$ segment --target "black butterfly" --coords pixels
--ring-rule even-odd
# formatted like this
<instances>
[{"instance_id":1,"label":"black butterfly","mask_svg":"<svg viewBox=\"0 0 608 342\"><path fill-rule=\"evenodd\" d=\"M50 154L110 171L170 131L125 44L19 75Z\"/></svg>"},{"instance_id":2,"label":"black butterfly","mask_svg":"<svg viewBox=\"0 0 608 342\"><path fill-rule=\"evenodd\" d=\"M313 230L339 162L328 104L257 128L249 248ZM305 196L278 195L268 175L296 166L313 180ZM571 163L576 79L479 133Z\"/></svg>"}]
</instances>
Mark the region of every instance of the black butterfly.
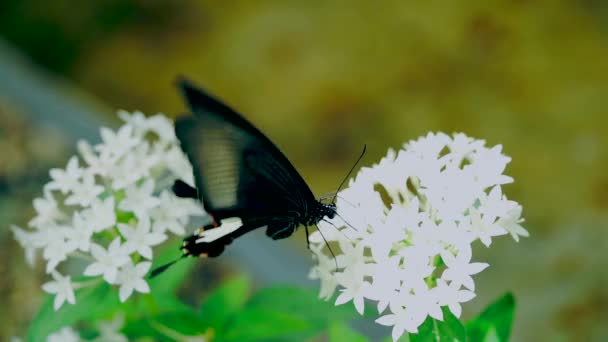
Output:
<instances>
[{"instance_id":1,"label":"black butterfly","mask_svg":"<svg viewBox=\"0 0 608 342\"><path fill-rule=\"evenodd\" d=\"M214 257L220 255L226 246L236 238L254 229L266 227L266 235L275 240L290 237L299 225L305 226L308 240L308 226L315 225L326 217L330 219L336 215L336 207L334 203L326 204L318 201L302 177L290 162L270 140L237 112L183 78L177 82L193 115L177 119L175 131L182 148L193 166L196 189L179 180L174 183L173 191L180 197L198 198L214 220L215 226L224 219L238 217L243 222L239 228L215 240L202 242L203 230L184 240L182 248L183 256L203 256Z\"/></svg>"}]
</instances>

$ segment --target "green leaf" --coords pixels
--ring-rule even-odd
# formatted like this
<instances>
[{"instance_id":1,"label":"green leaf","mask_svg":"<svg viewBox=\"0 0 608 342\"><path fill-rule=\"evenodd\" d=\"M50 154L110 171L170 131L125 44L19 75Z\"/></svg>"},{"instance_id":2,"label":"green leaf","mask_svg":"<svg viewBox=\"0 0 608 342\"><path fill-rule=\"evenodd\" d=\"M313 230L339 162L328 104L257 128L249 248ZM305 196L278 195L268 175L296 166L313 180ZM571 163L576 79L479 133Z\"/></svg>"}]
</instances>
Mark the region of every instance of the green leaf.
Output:
<instances>
[{"instance_id":1,"label":"green leaf","mask_svg":"<svg viewBox=\"0 0 608 342\"><path fill-rule=\"evenodd\" d=\"M362 317L357 314L355 310L346 306L336 306L329 302L324 301L318 298L317 292L309 289L293 287L275 287L261 290L254 295L247 304L247 308L265 308L272 307L274 311L286 312L312 322L319 323L327 328L329 321L356 319Z\"/></svg>"},{"instance_id":2,"label":"green leaf","mask_svg":"<svg viewBox=\"0 0 608 342\"><path fill-rule=\"evenodd\" d=\"M458 318L455 317L447 307L442 307L443 315L443 321L439 321L434 319L429 316L419 328L417 334L409 334L409 338L411 342L426 341L465 341L466 337L465 328Z\"/></svg>"},{"instance_id":3,"label":"green leaf","mask_svg":"<svg viewBox=\"0 0 608 342\"><path fill-rule=\"evenodd\" d=\"M129 337L129 339L134 340L144 338L149 338L154 341L163 341L168 339L156 329L153 326L153 324L150 319L146 318L142 318L138 319L128 319L125 325L121 330L122 333Z\"/></svg>"},{"instance_id":4,"label":"green leaf","mask_svg":"<svg viewBox=\"0 0 608 342\"><path fill-rule=\"evenodd\" d=\"M223 332L217 333L220 340L231 341L241 339L249 340L264 339L295 341L306 340L328 328L331 323L335 321L360 317L351 308L335 306L319 299L315 291L301 288L289 287L276 287L261 290L252 296L242 311L238 312L228 323Z\"/></svg>"},{"instance_id":5,"label":"green leaf","mask_svg":"<svg viewBox=\"0 0 608 342\"><path fill-rule=\"evenodd\" d=\"M230 317L241 309L247 300L251 283L249 279L243 275L229 280L225 282L207 296L201 307L201 316L208 326L213 327L216 331L220 332Z\"/></svg>"},{"instance_id":6,"label":"green leaf","mask_svg":"<svg viewBox=\"0 0 608 342\"><path fill-rule=\"evenodd\" d=\"M470 341L508 341L511 331L515 308L515 299L511 292L507 293L491 304L480 314L466 324L467 334Z\"/></svg>"},{"instance_id":7,"label":"green leaf","mask_svg":"<svg viewBox=\"0 0 608 342\"><path fill-rule=\"evenodd\" d=\"M231 322L230 328L226 330L224 334L218 336L220 341L256 341L263 340L289 338L288 340L295 340L292 336L307 332L311 332L312 328L311 323L304 319L293 315L289 312L280 312L270 308L249 308L238 313ZM272 306L273 302L268 305Z\"/></svg>"},{"instance_id":8,"label":"green leaf","mask_svg":"<svg viewBox=\"0 0 608 342\"><path fill-rule=\"evenodd\" d=\"M334 322L330 325L329 332L329 342L339 342L343 341L360 342L365 342L369 340L366 337L353 330L350 326L343 322Z\"/></svg>"},{"instance_id":9,"label":"green leaf","mask_svg":"<svg viewBox=\"0 0 608 342\"><path fill-rule=\"evenodd\" d=\"M63 327L72 325L79 321L106 318L118 309L120 305L117 292L107 283L101 282L99 285L86 287L75 292L77 304L73 305L65 303L57 312L53 308L54 296L47 295L40 309L34 318L28 330L28 341L44 341L49 334L55 332Z\"/></svg>"}]
</instances>

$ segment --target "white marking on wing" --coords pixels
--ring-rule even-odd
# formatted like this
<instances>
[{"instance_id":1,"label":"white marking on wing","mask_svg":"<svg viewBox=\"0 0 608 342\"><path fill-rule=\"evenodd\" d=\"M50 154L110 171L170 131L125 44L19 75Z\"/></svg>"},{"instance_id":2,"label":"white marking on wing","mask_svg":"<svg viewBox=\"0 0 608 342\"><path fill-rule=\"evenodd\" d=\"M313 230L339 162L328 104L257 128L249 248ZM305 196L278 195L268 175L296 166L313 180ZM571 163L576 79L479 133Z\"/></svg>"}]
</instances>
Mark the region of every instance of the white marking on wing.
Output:
<instances>
[{"instance_id":1,"label":"white marking on wing","mask_svg":"<svg viewBox=\"0 0 608 342\"><path fill-rule=\"evenodd\" d=\"M233 232L242 226L242 222L240 218L236 217L221 220L221 226L212 229L206 230L199 234L199 238L194 243L209 243L214 241Z\"/></svg>"}]
</instances>

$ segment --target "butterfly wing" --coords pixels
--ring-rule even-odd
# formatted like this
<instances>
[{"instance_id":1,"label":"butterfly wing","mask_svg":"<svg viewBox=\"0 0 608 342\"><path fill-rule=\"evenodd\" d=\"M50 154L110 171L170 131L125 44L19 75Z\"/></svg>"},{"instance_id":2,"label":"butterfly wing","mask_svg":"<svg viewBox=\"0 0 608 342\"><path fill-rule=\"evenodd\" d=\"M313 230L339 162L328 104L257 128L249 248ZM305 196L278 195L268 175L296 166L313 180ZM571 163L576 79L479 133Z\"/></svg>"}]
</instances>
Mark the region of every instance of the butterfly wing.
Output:
<instances>
[{"instance_id":1,"label":"butterfly wing","mask_svg":"<svg viewBox=\"0 0 608 342\"><path fill-rule=\"evenodd\" d=\"M198 195L206 210L217 220L230 217L240 217L247 226L269 226L269 234L284 230L278 226L289 226L300 217L305 215L308 209L315 201L314 196L303 179L288 160L269 139L236 112L224 104L210 96L187 81L181 80L179 85L194 116L179 119L176 123L176 134L193 166Z\"/></svg>"}]
</instances>

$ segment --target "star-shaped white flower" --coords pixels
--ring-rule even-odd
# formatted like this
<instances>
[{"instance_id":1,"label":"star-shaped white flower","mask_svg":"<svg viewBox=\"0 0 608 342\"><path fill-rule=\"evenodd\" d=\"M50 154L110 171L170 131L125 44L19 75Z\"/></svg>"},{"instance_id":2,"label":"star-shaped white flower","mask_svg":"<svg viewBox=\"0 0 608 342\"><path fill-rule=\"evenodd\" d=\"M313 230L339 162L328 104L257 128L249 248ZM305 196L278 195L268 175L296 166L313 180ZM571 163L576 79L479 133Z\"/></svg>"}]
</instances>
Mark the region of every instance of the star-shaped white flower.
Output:
<instances>
[{"instance_id":1,"label":"star-shaped white flower","mask_svg":"<svg viewBox=\"0 0 608 342\"><path fill-rule=\"evenodd\" d=\"M64 233L67 239L67 243L74 244L75 248L84 252L88 252L90 247L93 231L89 223L82 216L79 212L75 212L73 216L72 223L72 227L64 227Z\"/></svg>"},{"instance_id":2,"label":"star-shaped white flower","mask_svg":"<svg viewBox=\"0 0 608 342\"><path fill-rule=\"evenodd\" d=\"M57 202L53 196L50 191L44 191L44 197L34 199L33 204L35 210L37 214L28 224L33 227L44 228L65 216L63 212L59 208Z\"/></svg>"},{"instance_id":3,"label":"star-shaped white flower","mask_svg":"<svg viewBox=\"0 0 608 342\"><path fill-rule=\"evenodd\" d=\"M429 289L427 285L421 283L413 289L413 293L409 290L410 286L405 286L408 290L408 292L400 291L403 296L402 300L404 305L409 308L415 308L411 313L411 319L415 324L419 325L423 323L428 315L437 320L443 320L443 315L439 301L438 295L434 289Z\"/></svg>"},{"instance_id":4,"label":"star-shaped white flower","mask_svg":"<svg viewBox=\"0 0 608 342\"><path fill-rule=\"evenodd\" d=\"M487 221L494 222L497 217L505 216L512 206L510 202L506 200L502 193L502 190L500 186L494 186L487 195L483 191L480 201L480 212Z\"/></svg>"},{"instance_id":5,"label":"star-shaped white flower","mask_svg":"<svg viewBox=\"0 0 608 342\"><path fill-rule=\"evenodd\" d=\"M86 173L83 177L82 182L78 186L74 188L71 194L66 198L65 203L68 205L78 205L84 207L90 206L93 201L104 191L104 187L95 183L95 176L91 173Z\"/></svg>"},{"instance_id":6,"label":"star-shaped white flower","mask_svg":"<svg viewBox=\"0 0 608 342\"><path fill-rule=\"evenodd\" d=\"M414 308L404 307L403 305L396 302L391 302L390 307L391 314L386 314L376 319L376 323L387 326L393 326L392 333L392 337L393 341L397 341L406 331L413 333L417 333L419 324L415 320L414 314L416 309Z\"/></svg>"},{"instance_id":7,"label":"star-shaped white flower","mask_svg":"<svg viewBox=\"0 0 608 342\"><path fill-rule=\"evenodd\" d=\"M30 232L26 231L19 227L15 225L11 225L11 229L16 239L19 243L25 250L26 261L30 266L34 266L36 254L35 233Z\"/></svg>"},{"instance_id":8,"label":"star-shaped white flower","mask_svg":"<svg viewBox=\"0 0 608 342\"><path fill-rule=\"evenodd\" d=\"M67 259L68 255L77 249L77 245L71 241L67 241L65 235L66 227L53 227L46 230L48 239L47 243L43 250L43 258L47 260L46 271L48 273L54 270L59 263Z\"/></svg>"},{"instance_id":9,"label":"star-shaped white flower","mask_svg":"<svg viewBox=\"0 0 608 342\"><path fill-rule=\"evenodd\" d=\"M370 275L372 279L371 289L370 287L367 297L378 302L378 313L382 313L391 301L394 301L399 294L397 290L401 287L401 284L404 279L404 272L400 267L402 257L394 256L386 259L382 259L382 263L371 266Z\"/></svg>"},{"instance_id":10,"label":"star-shaped white flower","mask_svg":"<svg viewBox=\"0 0 608 342\"><path fill-rule=\"evenodd\" d=\"M70 327L63 327L63 328L47 336L46 342L79 342L81 341L80 337L77 332Z\"/></svg>"},{"instance_id":11,"label":"star-shaped white flower","mask_svg":"<svg viewBox=\"0 0 608 342\"><path fill-rule=\"evenodd\" d=\"M476 236L487 247L489 247L492 241L492 237L504 235L508 232L504 228L494 222L489 221L486 217L482 216L478 210L471 208L469 212L470 223L465 229ZM469 222L463 222L463 228Z\"/></svg>"},{"instance_id":12,"label":"star-shaped white flower","mask_svg":"<svg viewBox=\"0 0 608 342\"><path fill-rule=\"evenodd\" d=\"M357 268L348 268L343 272L336 272L336 278L339 284L343 287L340 291L341 292L336 299L335 305L341 305L352 300L355 307L359 314L363 314L364 310L364 298L368 296L368 292L371 286L369 282L363 280L363 275Z\"/></svg>"},{"instance_id":13,"label":"star-shaped white flower","mask_svg":"<svg viewBox=\"0 0 608 342\"><path fill-rule=\"evenodd\" d=\"M136 252L146 258L151 259L153 253L151 247L160 244L168 238L165 234L151 231L150 223L150 219L146 217L141 217L138 222L137 226L134 228L127 224L118 224L118 228L123 237L126 239L125 248L129 253Z\"/></svg>"},{"instance_id":14,"label":"star-shaped white flower","mask_svg":"<svg viewBox=\"0 0 608 342\"><path fill-rule=\"evenodd\" d=\"M127 264L123 265L117 278L117 283L120 284L119 293L120 302L123 302L130 297L134 290L141 293L150 293L150 287L144 279L151 266L151 262L141 262L136 265L129 261Z\"/></svg>"},{"instance_id":15,"label":"star-shaped white flower","mask_svg":"<svg viewBox=\"0 0 608 342\"><path fill-rule=\"evenodd\" d=\"M454 316L460 318L462 312L461 303L467 302L475 297L475 293L471 291L465 289L461 289L461 285L456 282L452 282L448 286L443 279L438 279L437 282L436 292L439 299L439 304L442 306L446 306L446 304Z\"/></svg>"},{"instance_id":16,"label":"star-shaped white flower","mask_svg":"<svg viewBox=\"0 0 608 342\"><path fill-rule=\"evenodd\" d=\"M53 306L55 310L58 310L63 304L66 301L71 304L75 304L76 301L72 284L70 276L63 276L56 271L52 271L51 274L54 280L46 283L42 285L42 289L46 292L55 295L54 304Z\"/></svg>"},{"instance_id":17,"label":"star-shaped white flower","mask_svg":"<svg viewBox=\"0 0 608 342\"><path fill-rule=\"evenodd\" d=\"M310 270L309 274L309 278L314 279L321 279L321 286L319 296L319 298L327 300L332 297L338 284L336 280L332 275L332 271L327 268L321 267L317 265Z\"/></svg>"},{"instance_id":18,"label":"star-shaped white flower","mask_svg":"<svg viewBox=\"0 0 608 342\"><path fill-rule=\"evenodd\" d=\"M116 132L115 132L108 128L102 127L100 131L103 142L102 144L95 146L95 148L99 153L102 158L108 158L116 160L129 152L129 150L136 146L140 143L141 139L133 135L133 127L129 125L124 125Z\"/></svg>"},{"instance_id":19,"label":"star-shaped white flower","mask_svg":"<svg viewBox=\"0 0 608 342\"><path fill-rule=\"evenodd\" d=\"M179 146L172 146L162 154L163 159L163 163L173 174L176 178L180 179L189 184L192 185L194 184L194 180L192 166L188 160L186 156Z\"/></svg>"},{"instance_id":20,"label":"star-shaped white flower","mask_svg":"<svg viewBox=\"0 0 608 342\"><path fill-rule=\"evenodd\" d=\"M117 114L121 120L122 120L128 125L132 127L134 134L140 137L144 136L148 129L148 120L146 116L141 112L137 111L130 113L124 110L118 110Z\"/></svg>"},{"instance_id":21,"label":"star-shaped white flower","mask_svg":"<svg viewBox=\"0 0 608 342\"><path fill-rule=\"evenodd\" d=\"M113 284L115 283L119 267L130 261L128 254L120 243L120 238L116 237L110 244L107 250L101 246L95 243L91 244L91 254L97 260L86 267L84 271L84 275L91 276L103 275L103 277L108 283Z\"/></svg>"},{"instance_id":22,"label":"star-shaped white flower","mask_svg":"<svg viewBox=\"0 0 608 342\"><path fill-rule=\"evenodd\" d=\"M96 199L92 202L90 207L82 212L81 214L88 223L93 232L98 233L108 228L113 227L116 223L116 210L114 197L111 196L103 200Z\"/></svg>"},{"instance_id":23,"label":"star-shaped white flower","mask_svg":"<svg viewBox=\"0 0 608 342\"><path fill-rule=\"evenodd\" d=\"M123 327L125 319L124 320L124 315L118 314L115 318L110 321L103 321L98 324L99 336L93 341L104 342L128 342L127 337L121 333L120 334L120 329Z\"/></svg>"},{"instance_id":24,"label":"star-shaped white flower","mask_svg":"<svg viewBox=\"0 0 608 342\"><path fill-rule=\"evenodd\" d=\"M516 205L515 207L507 212L505 217L500 217L496 224L509 232L515 241L519 242L519 236L529 237L529 232L518 223L525 221L521 218L522 208L520 205Z\"/></svg>"},{"instance_id":25,"label":"star-shaped white flower","mask_svg":"<svg viewBox=\"0 0 608 342\"><path fill-rule=\"evenodd\" d=\"M65 194L71 191L79 185L79 181L85 171L79 167L78 159L75 155L69 159L69 160L65 170L56 168L50 170L50 174L52 181L46 184L45 188L49 190L58 190L62 193Z\"/></svg>"},{"instance_id":26,"label":"star-shaped white flower","mask_svg":"<svg viewBox=\"0 0 608 342\"><path fill-rule=\"evenodd\" d=\"M124 211L132 212L139 217L147 216L149 210L155 208L160 204L160 200L156 197L153 196L154 182L151 178L140 186L133 184L125 189L125 198L120 203L118 208Z\"/></svg>"},{"instance_id":27,"label":"star-shaped white flower","mask_svg":"<svg viewBox=\"0 0 608 342\"><path fill-rule=\"evenodd\" d=\"M158 135L161 145L169 144L177 140L175 133L175 130L172 122L165 116L159 114L151 116L148 120L148 129L154 132Z\"/></svg>"},{"instance_id":28,"label":"star-shaped white flower","mask_svg":"<svg viewBox=\"0 0 608 342\"><path fill-rule=\"evenodd\" d=\"M80 140L77 144L77 148L80 154L85 162L88 166L87 170L90 174L103 176L107 176L114 167L115 159L108 155L100 156L95 152L93 147L85 140Z\"/></svg>"},{"instance_id":29,"label":"star-shaped white flower","mask_svg":"<svg viewBox=\"0 0 608 342\"><path fill-rule=\"evenodd\" d=\"M475 284L471 276L476 274L482 271L490 265L486 263L470 263L472 255L472 250L470 245L462 245L455 257L451 252L446 251L441 254L443 260L447 267L442 274L441 278L445 280L450 280L458 284L462 284L471 291L475 291Z\"/></svg>"},{"instance_id":30,"label":"star-shaped white flower","mask_svg":"<svg viewBox=\"0 0 608 342\"><path fill-rule=\"evenodd\" d=\"M186 199L180 199L168 191L164 191L159 195L160 206L151 212L151 218L153 222L152 231L160 233L163 233L168 230L175 234L180 236L185 234L185 222L188 218L190 214L190 210L188 210L192 203Z\"/></svg>"}]
</instances>

